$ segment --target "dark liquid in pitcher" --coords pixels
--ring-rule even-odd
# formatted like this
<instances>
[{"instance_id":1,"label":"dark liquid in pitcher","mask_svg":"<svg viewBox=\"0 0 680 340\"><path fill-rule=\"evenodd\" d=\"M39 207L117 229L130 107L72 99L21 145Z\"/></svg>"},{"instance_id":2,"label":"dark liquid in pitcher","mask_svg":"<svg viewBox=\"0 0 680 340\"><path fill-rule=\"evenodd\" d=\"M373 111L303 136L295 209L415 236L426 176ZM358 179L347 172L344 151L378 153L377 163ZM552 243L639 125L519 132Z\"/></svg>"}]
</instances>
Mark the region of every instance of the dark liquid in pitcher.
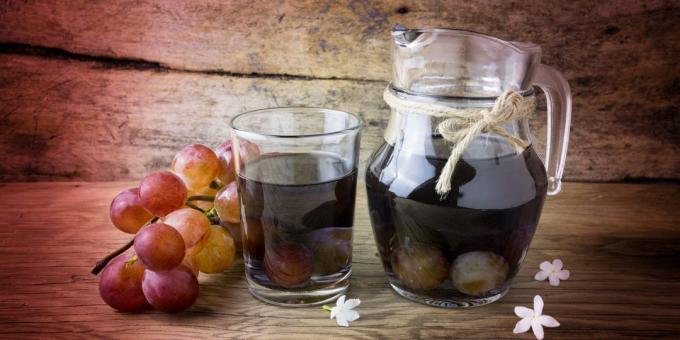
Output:
<instances>
[{"instance_id":1,"label":"dark liquid in pitcher","mask_svg":"<svg viewBox=\"0 0 680 340\"><path fill-rule=\"evenodd\" d=\"M452 180L452 189L443 200L435 191L437 178L447 160L417 155L404 151L396 153L391 145L385 144L376 151L367 169L366 180L370 215L379 252L390 282L402 295L426 303L448 307L477 305L495 300L504 294L522 262L536 228L547 189L547 182L544 166L531 147L520 154L513 154L487 159L462 159L458 162Z\"/></svg>"},{"instance_id":2,"label":"dark liquid in pitcher","mask_svg":"<svg viewBox=\"0 0 680 340\"><path fill-rule=\"evenodd\" d=\"M259 285L275 289L299 290L311 290L323 287L349 275L351 266L352 232L357 173L355 168L348 167L346 161L325 153L277 153L264 155L260 158L247 164L238 179L241 204L242 228L247 277Z\"/></svg>"}]
</instances>

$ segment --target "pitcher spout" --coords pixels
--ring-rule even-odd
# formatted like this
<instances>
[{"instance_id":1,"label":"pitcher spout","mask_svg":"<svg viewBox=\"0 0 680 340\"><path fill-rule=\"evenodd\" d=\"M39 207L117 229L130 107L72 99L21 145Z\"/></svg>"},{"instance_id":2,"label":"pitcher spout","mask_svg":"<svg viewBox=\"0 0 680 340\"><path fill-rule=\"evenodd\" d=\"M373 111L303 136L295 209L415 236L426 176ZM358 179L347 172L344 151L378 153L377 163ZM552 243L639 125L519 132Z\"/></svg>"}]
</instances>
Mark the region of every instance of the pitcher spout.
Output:
<instances>
[{"instance_id":1,"label":"pitcher spout","mask_svg":"<svg viewBox=\"0 0 680 340\"><path fill-rule=\"evenodd\" d=\"M470 31L450 29L412 29L399 24L392 29L393 47L393 74L392 85L399 89L409 93L441 96L494 97L507 90L523 91L529 89L536 67L540 64L541 48L533 43L511 42L487 35Z\"/></svg>"}]
</instances>

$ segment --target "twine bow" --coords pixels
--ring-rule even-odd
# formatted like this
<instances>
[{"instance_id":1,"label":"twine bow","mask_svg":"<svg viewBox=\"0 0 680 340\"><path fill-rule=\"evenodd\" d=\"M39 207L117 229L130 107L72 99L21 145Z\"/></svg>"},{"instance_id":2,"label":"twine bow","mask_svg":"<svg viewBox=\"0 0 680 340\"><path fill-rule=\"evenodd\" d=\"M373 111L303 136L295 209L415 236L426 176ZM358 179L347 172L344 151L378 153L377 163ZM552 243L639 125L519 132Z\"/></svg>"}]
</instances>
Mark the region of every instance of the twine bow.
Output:
<instances>
[{"instance_id":1,"label":"twine bow","mask_svg":"<svg viewBox=\"0 0 680 340\"><path fill-rule=\"evenodd\" d=\"M519 152L528 147L530 143L513 135L500 126L511 120L527 117L534 111L535 101L533 95L526 98L517 92L513 91L505 91L497 99L492 108L454 108L437 104L405 100L394 95L388 88L384 92L384 101L396 110L447 118L437 126L437 131L448 141L454 144L449 157L437 181L435 189L438 194L445 196L451 190L451 179L457 162L475 137L481 133L495 133L504 139Z\"/></svg>"}]
</instances>

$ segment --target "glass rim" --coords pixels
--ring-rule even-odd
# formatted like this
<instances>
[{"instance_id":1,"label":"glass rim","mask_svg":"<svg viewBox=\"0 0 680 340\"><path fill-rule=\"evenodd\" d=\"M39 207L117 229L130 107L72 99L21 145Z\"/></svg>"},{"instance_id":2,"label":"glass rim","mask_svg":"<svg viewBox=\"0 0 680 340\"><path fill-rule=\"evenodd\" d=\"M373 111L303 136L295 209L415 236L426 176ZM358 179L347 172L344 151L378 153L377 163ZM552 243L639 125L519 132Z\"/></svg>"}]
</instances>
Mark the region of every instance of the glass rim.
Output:
<instances>
[{"instance_id":1,"label":"glass rim","mask_svg":"<svg viewBox=\"0 0 680 340\"><path fill-rule=\"evenodd\" d=\"M419 97L424 97L433 99L438 100L450 100L454 101L461 100L466 100L478 102L488 101L491 102L495 102L499 96L470 96L470 97L454 95L436 95L427 93L419 92L415 92L403 89L396 86L391 82L387 85L389 90L399 94L403 94L408 96ZM536 96L536 91L534 85L530 85L527 89L517 91L521 96L525 97Z\"/></svg>"},{"instance_id":2,"label":"glass rim","mask_svg":"<svg viewBox=\"0 0 680 340\"><path fill-rule=\"evenodd\" d=\"M411 28L407 28L404 30L398 30L396 26L391 31L393 35L407 32L424 33L433 33L456 34L481 38L485 38L494 41L512 49L519 53L526 54L531 54L540 53L542 49L539 45L533 43L510 41L491 35L471 30L457 28L437 27Z\"/></svg>"},{"instance_id":3,"label":"glass rim","mask_svg":"<svg viewBox=\"0 0 680 340\"><path fill-rule=\"evenodd\" d=\"M341 134L357 130L363 127L363 122L360 116L356 114L344 111L337 110L319 107L289 106L284 107L278 107L259 109L243 112L236 115L231 118L229 124L230 129L239 132L258 135L267 137L280 138L302 138L317 137ZM250 129L237 128L236 124L236 120L245 116L260 113L274 113L278 111L300 112L304 111L320 113L329 112L342 114L354 118L356 123L349 127L328 132L295 134L279 134L267 133Z\"/></svg>"}]
</instances>

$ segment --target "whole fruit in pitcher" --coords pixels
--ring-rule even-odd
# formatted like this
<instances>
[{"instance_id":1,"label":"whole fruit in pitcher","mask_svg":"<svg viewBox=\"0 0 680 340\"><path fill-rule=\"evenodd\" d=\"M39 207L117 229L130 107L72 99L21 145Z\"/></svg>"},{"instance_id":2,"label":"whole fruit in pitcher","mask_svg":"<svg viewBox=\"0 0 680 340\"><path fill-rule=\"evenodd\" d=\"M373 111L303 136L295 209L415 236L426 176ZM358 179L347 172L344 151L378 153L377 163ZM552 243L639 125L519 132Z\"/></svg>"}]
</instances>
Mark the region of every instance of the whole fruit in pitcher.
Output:
<instances>
[{"instance_id":1,"label":"whole fruit in pitcher","mask_svg":"<svg viewBox=\"0 0 680 340\"><path fill-rule=\"evenodd\" d=\"M392 254L392 267L394 272L404 285L415 290L429 290L434 288L447 278L449 270L449 266L446 259L438 248L422 244L413 245L402 246L394 250Z\"/></svg>"}]
</instances>

